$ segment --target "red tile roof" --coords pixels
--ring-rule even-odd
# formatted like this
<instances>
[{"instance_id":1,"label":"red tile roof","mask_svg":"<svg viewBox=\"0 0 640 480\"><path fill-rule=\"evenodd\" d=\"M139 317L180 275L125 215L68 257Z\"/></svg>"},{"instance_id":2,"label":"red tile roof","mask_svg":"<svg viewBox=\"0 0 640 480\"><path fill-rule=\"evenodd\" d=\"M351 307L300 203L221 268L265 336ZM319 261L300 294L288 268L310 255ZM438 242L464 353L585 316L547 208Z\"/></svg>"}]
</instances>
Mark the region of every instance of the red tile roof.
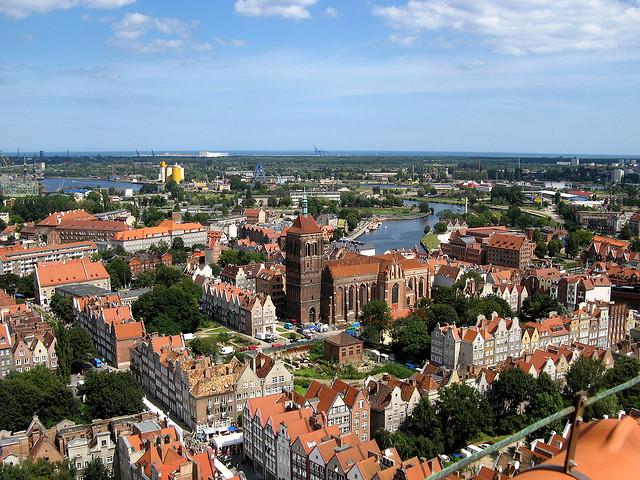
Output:
<instances>
[{"instance_id":1,"label":"red tile roof","mask_svg":"<svg viewBox=\"0 0 640 480\"><path fill-rule=\"evenodd\" d=\"M312 215L299 215L294 221L292 225L288 230L288 232L296 234L310 234L323 233L320 227L315 220Z\"/></svg>"},{"instance_id":2,"label":"red tile roof","mask_svg":"<svg viewBox=\"0 0 640 480\"><path fill-rule=\"evenodd\" d=\"M46 287L108 279L109 275L104 266L101 262L92 262L85 257L80 259L38 264L36 268L36 277L41 287Z\"/></svg>"}]
</instances>

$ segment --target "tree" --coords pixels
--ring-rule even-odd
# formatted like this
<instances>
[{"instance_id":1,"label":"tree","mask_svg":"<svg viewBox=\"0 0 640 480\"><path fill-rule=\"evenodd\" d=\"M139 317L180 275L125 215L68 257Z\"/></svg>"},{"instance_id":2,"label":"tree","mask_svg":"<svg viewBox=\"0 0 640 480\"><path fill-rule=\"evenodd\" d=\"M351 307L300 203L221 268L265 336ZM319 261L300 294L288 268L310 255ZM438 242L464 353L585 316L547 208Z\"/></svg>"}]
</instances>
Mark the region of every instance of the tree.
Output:
<instances>
[{"instance_id":1,"label":"tree","mask_svg":"<svg viewBox=\"0 0 640 480\"><path fill-rule=\"evenodd\" d=\"M476 324L478 316L482 315L490 319L494 311L501 317L512 317L513 314L509 305L504 299L495 295L488 295L488 296L470 299L461 319L461 323L465 326Z\"/></svg>"},{"instance_id":2,"label":"tree","mask_svg":"<svg viewBox=\"0 0 640 480\"><path fill-rule=\"evenodd\" d=\"M156 270L155 275L155 284L162 285L166 287L170 287L180 282L184 278L181 271L177 268L164 265L160 265Z\"/></svg>"},{"instance_id":3,"label":"tree","mask_svg":"<svg viewBox=\"0 0 640 480\"><path fill-rule=\"evenodd\" d=\"M598 359L581 356L573 364L569 369L565 377L566 383L565 395L571 400L577 392L584 391L591 395L597 392L603 384L603 375L605 368L604 364Z\"/></svg>"},{"instance_id":4,"label":"tree","mask_svg":"<svg viewBox=\"0 0 640 480\"><path fill-rule=\"evenodd\" d=\"M215 340L211 337L203 338L197 337L190 342L189 346L192 352L197 355L201 355L214 356L218 355L219 351L218 346Z\"/></svg>"},{"instance_id":5,"label":"tree","mask_svg":"<svg viewBox=\"0 0 640 480\"><path fill-rule=\"evenodd\" d=\"M568 238L567 245L565 251L570 257L574 258L579 255L580 250L580 246L577 239L574 235L570 234Z\"/></svg>"},{"instance_id":6,"label":"tree","mask_svg":"<svg viewBox=\"0 0 640 480\"><path fill-rule=\"evenodd\" d=\"M75 471L68 461L58 463L50 462L43 459L36 462L25 460L16 465L6 465L0 464L0 480L75 480L76 476Z\"/></svg>"},{"instance_id":7,"label":"tree","mask_svg":"<svg viewBox=\"0 0 640 480\"><path fill-rule=\"evenodd\" d=\"M624 240L628 240L631 239L632 235L631 228L628 222L627 224L625 224L620 233L620 238Z\"/></svg>"},{"instance_id":8,"label":"tree","mask_svg":"<svg viewBox=\"0 0 640 480\"><path fill-rule=\"evenodd\" d=\"M403 362L408 361L421 364L429 358L431 340L427 324L423 321L414 317L410 317L397 321L394 325L392 333L393 339L393 343L392 348L397 359Z\"/></svg>"},{"instance_id":9,"label":"tree","mask_svg":"<svg viewBox=\"0 0 640 480\"><path fill-rule=\"evenodd\" d=\"M66 385L65 380L43 366L36 366L27 372L15 372L8 375L0 384L0 429L12 431L19 431L27 428L32 419L33 415L37 415L48 428L63 419L78 419L80 415L80 405Z\"/></svg>"},{"instance_id":10,"label":"tree","mask_svg":"<svg viewBox=\"0 0 640 480\"><path fill-rule=\"evenodd\" d=\"M606 388L611 388L632 379L640 375L640 361L636 358L622 356L617 360L612 368L606 371L603 381ZM631 408L640 406L640 386L636 386L618 393L618 398L623 409L628 410Z\"/></svg>"},{"instance_id":11,"label":"tree","mask_svg":"<svg viewBox=\"0 0 640 480\"><path fill-rule=\"evenodd\" d=\"M539 258L545 258L548 252L547 244L544 242L538 242L535 249L535 255Z\"/></svg>"},{"instance_id":12,"label":"tree","mask_svg":"<svg viewBox=\"0 0 640 480\"><path fill-rule=\"evenodd\" d=\"M430 306L427 311L428 327L428 331L431 332L438 323L443 324L449 324L458 323L459 319L456 310L451 305L442 303L435 303Z\"/></svg>"},{"instance_id":13,"label":"tree","mask_svg":"<svg viewBox=\"0 0 640 480\"><path fill-rule=\"evenodd\" d=\"M107 467L102 461L101 458L96 458L90 462L84 469L82 473L82 480L114 480L114 478Z\"/></svg>"},{"instance_id":14,"label":"tree","mask_svg":"<svg viewBox=\"0 0 640 480\"><path fill-rule=\"evenodd\" d=\"M554 257L558 256L561 250L564 246L563 242L561 240L557 239L552 239L554 240L549 241L547 245L548 253L550 257Z\"/></svg>"},{"instance_id":15,"label":"tree","mask_svg":"<svg viewBox=\"0 0 640 480\"><path fill-rule=\"evenodd\" d=\"M110 372L104 371L98 372L92 371L85 377L85 382L80 388L80 393L85 396L85 404L91 417L104 419L118 416L134 414L143 410L144 406L142 401L143 395L142 389L130 372Z\"/></svg>"},{"instance_id":16,"label":"tree","mask_svg":"<svg viewBox=\"0 0 640 480\"><path fill-rule=\"evenodd\" d=\"M368 330L369 338L375 338L376 332L378 336L378 342L380 342L382 333L390 328L392 320L390 307L382 300L372 300L363 307L361 317L361 321L364 329Z\"/></svg>"},{"instance_id":17,"label":"tree","mask_svg":"<svg viewBox=\"0 0 640 480\"><path fill-rule=\"evenodd\" d=\"M420 212L423 213L429 213L433 210L432 209L427 202L420 202L418 206Z\"/></svg>"},{"instance_id":18,"label":"tree","mask_svg":"<svg viewBox=\"0 0 640 480\"><path fill-rule=\"evenodd\" d=\"M132 275L128 265L121 257L114 257L105 267L110 276L112 289L114 290L118 290L127 286L130 284Z\"/></svg>"},{"instance_id":19,"label":"tree","mask_svg":"<svg viewBox=\"0 0 640 480\"><path fill-rule=\"evenodd\" d=\"M522 316L529 321L534 321L541 318L546 318L550 312L555 311L561 314L565 314L568 310L554 298L546 294L535 294L525 299L522 306Z\"/></svg>"},{"instance_id":20,"label":"tree","mask_svg":"<svg viewBox=\"0 0 640 480\"><path fill-rule=\"evenodd\" d=\"M447 230L447 224L441 221L434 225L434 232L437 234L442 234L446 232Z\"/></svg>"},{"instance_id":21,"label":"tree","mask_svg":"<svg viewBox=\"0 0 640 480\"><path fill-rule=\"evenodd\" d=\"M640 238L638 237L634 238L633 238L630 244L630 250L634 252L640 252Z\"/></svg>"},{"instance_id":22,"label":"tree","mask_svg":"<svg viewBox=\"0 0 640 480\"><path fill-rule=\"evenodd\" d=\"M524 373L520 368L511 368L502 372L497 380L495 380L492 386L492 396L495 403L494 404L498 406L500 415L514 415L522 412L524 403L530 399L534 392L536 383L534 378L529 374Z\"/></svg>"},{"instance_id":23,"label":"tree","mask_svg":"<svg viewBox=\"0 0 640 480\"><path fill-rule=\"evenodd\" d=\"M156 275L155 271L151 270L144 270L139 273L137 277L132 281L132 286L135 288L144 288L151 287L155 284L156 280Z\"/></svg>"},{"instance_id":24,"label":"tree","mask_svg":"<svg viewBox=\"0 0 640 480\"><path fill-rule=\"evenodd\" d=\"M154 207L146 208L142 214L141 219L145 226L156 226L166 218L166 214L160 210Z\"/></svg>"},{"instance_id":25,"label":"tree","mask_svg":"<svg viewBox=\"0 0 640 480\"><path fill-rule=\"evenodd\" d=\"M133 304L133 313L136 318L141 318L145 323L148 332L158 332L162 334L177 334L183 332L192 332L197 329L202 319L198 302L200 294L200 289L190 278L183 278L180 282L169 287L161 284L155 286L152 291L144 294Z\"/></svg>"},{"instance_id":26,"label":"tree","mask_svg":"<svg viewBox=\"0 0 640 480\"><path fill-rule=\"evenodd\" d=\"M71 324L74 318L73 315L73 301L71 297L63 296L55 292L51 299L50 305L51 311L55 314L57 318L65 324Z\"/></svg>"},{"instance_id":27,"label":"tree","mask_svg":"<svg viewBox=\"0 0 640 480\"><path fill-rule=\"evenodd\" d=\"M436 409L441 422L441 428L443 436L443 443L446 451L454 451L467 445L468 441L482 433L490 433L493 425L493 414L488 402L484 396L466 384L454 384L439 391L439 398L436 402Z\"/></svg>"},{"instance_id":28,"label":"tree","mask_svg":"<svg viewBox=\"0 0 640 480\"><path fill-rule=\"evenodd\" d=\"M217 263L211 263L209 266L211 269L213 277L218 277L220 274L222 269L221 268Z\"/></svg>"},{"instance_id":29,"label":"tree","mask_svg":"<svg viewBox=\"0 0 640 480\"><path fill-rule=\"evenodd\" d=\"M429 233L430 233L431 229L431 226L428 224L426 224L423 231L425 235Z\"/></svg>"},{"instance_id":30,"label":"tree","mask_svg":"<svg viewBox=\"0 0 640 480\"><path fill-rule=\"evenodd\" d=\"M68 329L61 325L56 331L56 352L58 359L58 373L65 378L71 373L80 373L88 361L95 357L96 353L91 336L84 328L77 326Z\"/></svg>"}]
</instances>

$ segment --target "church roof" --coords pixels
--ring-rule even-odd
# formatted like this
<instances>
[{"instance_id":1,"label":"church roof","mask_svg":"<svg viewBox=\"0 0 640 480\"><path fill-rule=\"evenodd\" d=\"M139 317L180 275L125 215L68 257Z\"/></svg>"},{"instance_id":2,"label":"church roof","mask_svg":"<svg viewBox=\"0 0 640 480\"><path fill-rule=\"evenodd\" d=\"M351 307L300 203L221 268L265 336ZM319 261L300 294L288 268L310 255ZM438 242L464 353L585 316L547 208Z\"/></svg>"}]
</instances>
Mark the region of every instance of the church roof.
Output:
<instances>
[{"instance_id":1,"label":"church roof","mask_svg":"<svg viewBox=\"0 0 640 480\"><path fill-rule=\"evenodd\" d=\"M292 225L288 230L288 233L303 234L310 234L323 233L320 227L311 214L307 215L299 215L294 221Z\"/></svg>"}]
</instances>

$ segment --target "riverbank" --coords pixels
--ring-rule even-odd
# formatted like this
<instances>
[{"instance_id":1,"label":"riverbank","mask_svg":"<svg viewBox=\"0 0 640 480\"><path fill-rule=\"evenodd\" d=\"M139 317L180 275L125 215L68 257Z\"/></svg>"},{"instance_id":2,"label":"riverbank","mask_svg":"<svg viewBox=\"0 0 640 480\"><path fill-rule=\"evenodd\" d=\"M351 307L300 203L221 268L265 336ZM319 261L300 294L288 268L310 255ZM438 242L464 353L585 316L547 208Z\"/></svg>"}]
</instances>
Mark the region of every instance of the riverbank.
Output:
<instances>
[{"instance_id":1,"label":"riverbank","mask_svg":"<svg viewBox=\"0 0 640 480\"><path fill-rule=\"evenodd\" d=\"M422 236L420 243L424 250L428 252L439 249L440 243L441 243L438 237L435 233L429 233Z\"/></svg>"}]
</instances>

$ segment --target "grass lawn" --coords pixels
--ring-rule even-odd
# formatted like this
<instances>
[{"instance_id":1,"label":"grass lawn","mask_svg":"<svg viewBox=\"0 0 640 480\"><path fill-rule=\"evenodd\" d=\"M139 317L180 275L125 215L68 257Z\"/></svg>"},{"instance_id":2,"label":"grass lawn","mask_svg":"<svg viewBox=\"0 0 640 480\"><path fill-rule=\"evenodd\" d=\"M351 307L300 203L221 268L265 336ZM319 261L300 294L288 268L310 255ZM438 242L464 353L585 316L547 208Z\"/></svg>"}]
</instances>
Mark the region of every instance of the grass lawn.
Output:
<instances>
[{"instance_id":1,"label":"grass lawn","mask_svg":"<svg viewBox=\"0 0 640 480\"><path fill-rule=\"evenodd\" d=\"M437 235L434 233L428 233L423 236L421 242L429 251L438 249L440 245L440 241L438 239Z\"/></svg>"}]
</instances>

